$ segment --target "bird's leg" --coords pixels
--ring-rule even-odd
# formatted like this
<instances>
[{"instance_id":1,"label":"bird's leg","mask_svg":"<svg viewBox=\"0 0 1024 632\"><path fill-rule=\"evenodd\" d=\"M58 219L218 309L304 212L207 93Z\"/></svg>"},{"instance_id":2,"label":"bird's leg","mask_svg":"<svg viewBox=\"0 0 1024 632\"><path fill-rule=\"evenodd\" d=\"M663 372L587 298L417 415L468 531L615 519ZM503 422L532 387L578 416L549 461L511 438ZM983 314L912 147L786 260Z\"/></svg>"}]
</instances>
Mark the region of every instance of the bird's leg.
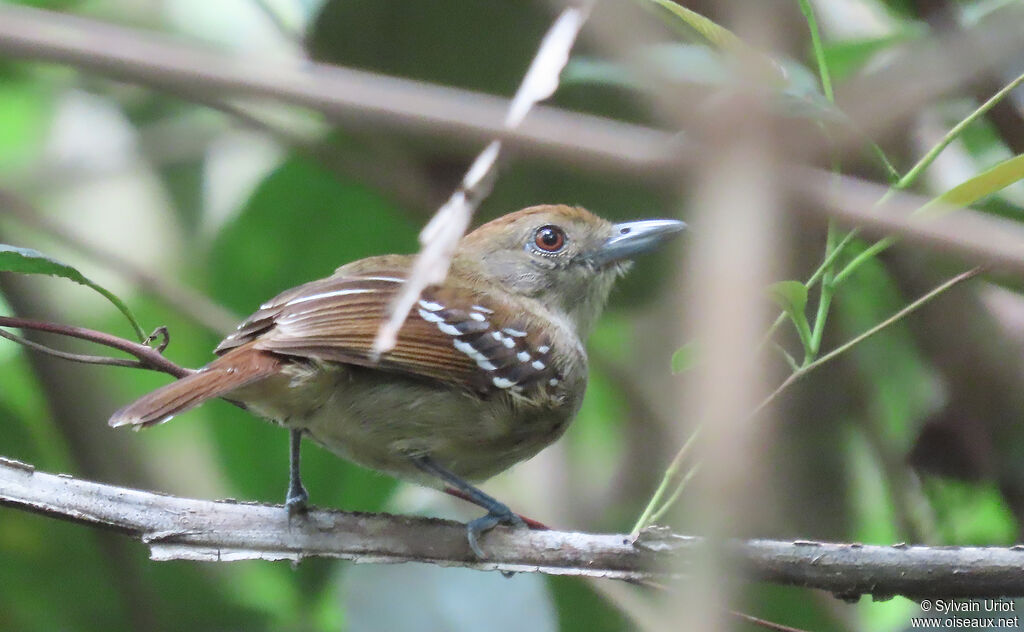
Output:
<instances>
[{"instance_id":1,"label":"bird's leg","mask_svg":"<svg viewBox=\"0 0 1024 632\"><path fill-rule=\"evenodd\" d=\"M301 481L300 464L301 437L302 431L298 429L290 429L289 454L289 484L285 502L289 517L305 512L307 508L308 494Z\"/></svg>"},{"instance_id":2,"label":"bird's leg","mask_svg":"<svg viewBox=\"0 0 1024 632\"><path fill-rule=\"evenodd\" d=\"M412 461L422 470L438 477L448 484L462 492L467 500L487 510L488 514L467 523L467 536L470 547L479 559L487 558L479 545L478 540L481 535L500 524L504 524L515 527L526 527L525 522L504 504L452 473L440 465L429 456L415 456Z\"/></svg>"}]
</instances>

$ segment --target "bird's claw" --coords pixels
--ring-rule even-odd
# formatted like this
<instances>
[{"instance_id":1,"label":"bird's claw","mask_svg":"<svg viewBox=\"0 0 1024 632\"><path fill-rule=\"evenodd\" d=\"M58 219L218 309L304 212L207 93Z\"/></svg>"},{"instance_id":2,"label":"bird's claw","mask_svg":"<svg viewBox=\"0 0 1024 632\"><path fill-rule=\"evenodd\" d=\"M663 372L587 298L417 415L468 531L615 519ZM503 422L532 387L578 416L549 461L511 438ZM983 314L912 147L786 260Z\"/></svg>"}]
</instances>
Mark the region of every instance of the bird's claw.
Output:
<instances>
[{"instance_id":1,"label":"bird's claw","mask_svg":"<svg viewBox=\"0 0 1024 632\"><path fill-rule=\"evenodd\" d=\"M526 524L521 517L514 513L505 506L491 511L486 515L471 521L467 525L467 537L470 548L479 559L487 559L479 543L479 538L488 531L501 524L516 528L527 528Z\"/></svg>"}]
</instances>

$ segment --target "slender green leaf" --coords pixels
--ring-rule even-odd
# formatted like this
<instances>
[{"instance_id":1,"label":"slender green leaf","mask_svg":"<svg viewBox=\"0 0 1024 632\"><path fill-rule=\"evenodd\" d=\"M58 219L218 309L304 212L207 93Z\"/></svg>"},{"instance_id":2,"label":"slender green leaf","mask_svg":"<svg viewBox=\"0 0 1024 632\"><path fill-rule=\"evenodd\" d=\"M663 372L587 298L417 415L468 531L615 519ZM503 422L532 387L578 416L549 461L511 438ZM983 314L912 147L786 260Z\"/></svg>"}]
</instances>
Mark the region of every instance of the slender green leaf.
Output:
<instances>
[{"instance_id":1,"label":"slender green leaf","mask_svg":"<svg viewBox=\"0 0 1024 632\"><path fill-rule=\"evenodd\" d=\"M966 207L989 195L995 193L1020 180L1024 179L1024 153L1002 162L978 175L967 180L939 196L921 208L918 213L934 212L937 205L947 206Z\"/></svg>"},{"instance_id":2,"label":"slender green leaf","mask_svg":"<svg viewBox=\"0 0 1024 632\"><path fill-rule=\"evenodd\" d=\"M700 14L669 0L648 0L670 12L716 47L723 49L747 49L746 45L736 36L732 32Z\"/></svg>"},{"instance_id":3,"label":"slender green leaf","mask_svg":"<svg viewBox=\"0 0 1024 632\"><path fill-rule=\"evenodd\" d=\"M112 293L86 277L73 267L58 261L30 248L22 248L0 243L0 271L27 274L39 274L57 276L91 288L106 298L127 318L139 339L144 340L146 336L137 320L123 301Z\"/></svg>"}]
</instances>

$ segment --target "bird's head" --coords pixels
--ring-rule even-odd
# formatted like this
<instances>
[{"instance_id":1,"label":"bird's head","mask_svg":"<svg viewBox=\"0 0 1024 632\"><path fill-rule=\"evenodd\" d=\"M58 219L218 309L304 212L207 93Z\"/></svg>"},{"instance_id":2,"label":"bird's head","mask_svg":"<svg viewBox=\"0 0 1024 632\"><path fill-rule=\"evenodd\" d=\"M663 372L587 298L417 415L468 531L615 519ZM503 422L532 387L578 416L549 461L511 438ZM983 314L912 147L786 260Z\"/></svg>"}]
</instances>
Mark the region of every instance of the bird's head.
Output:
<instances>
[{"instance_id":1,"label":"bird's head","mask_svg":"<svg viewBox=\"0 0 1024 632\"><path fill-rule=\"evenodd\" d=\"M527 208L501 217L481 226L464 237L455 256L454 270L479 277L482 282L498 282L508 292L537 300L550 310L567 316L582 339L586 337L603 308L614 281L628 269L632 257L653 248L667 238L685 229L685 223L675 220L656 219L613 224L582 208L563 205L544 205Z\"/></svg>"}]
</instances>

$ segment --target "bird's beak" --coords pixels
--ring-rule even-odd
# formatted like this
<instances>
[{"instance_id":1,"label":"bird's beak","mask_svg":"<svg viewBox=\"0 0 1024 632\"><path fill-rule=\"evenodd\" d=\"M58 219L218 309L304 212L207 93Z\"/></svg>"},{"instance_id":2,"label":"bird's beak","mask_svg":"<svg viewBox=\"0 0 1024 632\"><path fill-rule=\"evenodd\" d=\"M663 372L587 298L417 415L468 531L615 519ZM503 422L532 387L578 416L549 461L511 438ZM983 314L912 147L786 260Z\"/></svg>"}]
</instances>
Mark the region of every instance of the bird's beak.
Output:
<instances>
[{"instance_id":1,"label":"bird's beak","mask_svg":"<svg viewBox=\"0 0 1024 632\"><path fill-rule=\"evenodd\" d=\"M685 223L677 220L661 219L637 221L617 224L613 226L613 235L596 251L590 255L589 259L594 265L601 266L632 258L637 255L651 250L670 237L681 232L687 228Z\"/></svg>"}]
</instances>

